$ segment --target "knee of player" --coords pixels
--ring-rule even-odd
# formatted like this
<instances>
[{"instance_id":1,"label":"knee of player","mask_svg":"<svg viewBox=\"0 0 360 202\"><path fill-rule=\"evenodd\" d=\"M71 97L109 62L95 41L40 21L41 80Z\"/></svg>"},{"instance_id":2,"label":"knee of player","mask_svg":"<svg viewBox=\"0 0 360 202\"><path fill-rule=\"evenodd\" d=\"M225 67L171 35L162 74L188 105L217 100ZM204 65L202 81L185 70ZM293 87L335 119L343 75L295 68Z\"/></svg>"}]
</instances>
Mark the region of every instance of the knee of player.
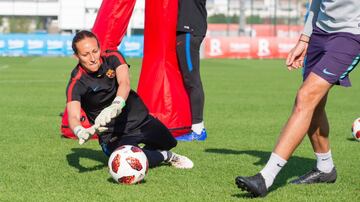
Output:
<instances>
[{"instance_id":1,"label":"knee of player","mask_svg":"<svg viewBox=\"0 0 360 202\"><path fill-rule=\"evenodd\" d=\"M176 147L177 145L177 141L174 137L172 140L168 141L167 142L167 143L163 149L164 150L168 150L168 151Z\"/></svg>"},{"instance_id":2,"label":"knee of player","mask_svg":"<svg viewBox=\"0 0 360 202\"><path fill-rule=\"evenodd\" d=\"M201 82L200 82L196 79L190 78L192 77L186 77L185 75L184 79L184 83L186 88L191 89L196 88L200 88L201 86Z\"/></svg>"},{"instance_id":3,"label":"knee of player","mask_svg":"<svg viewBox=\"0 0 360 202\"><path fill-rule=\"evenodd\" d=\"M188 79L184 79L184 85L186 89L190 90L194 88L195 87L193 83Z\"/></svg>"},{"instance_id":4,"label":"knee of player","mask_svg":"<svg viewBox=\"0 0 360 202\"><path fill-rule=\"evenodd\" d=\"M297 94L295 105L295 111L299 112L302 111L309 110L313 110L316 106L317 103L315 102L316 98L316 94L315 96L314 93L312 93L306 90L300 89Z\"/></svg>"},{"instance_id":5,"label":"knee of player","mask_svg":"<svg viewBox=\"0 0 360 202\"><path fill-rule=\"evenodd\" d=\"M169 150L177 146L177 141L175 138L174 140L170 142L168 150Z\"/></svg>"}]
</instances>

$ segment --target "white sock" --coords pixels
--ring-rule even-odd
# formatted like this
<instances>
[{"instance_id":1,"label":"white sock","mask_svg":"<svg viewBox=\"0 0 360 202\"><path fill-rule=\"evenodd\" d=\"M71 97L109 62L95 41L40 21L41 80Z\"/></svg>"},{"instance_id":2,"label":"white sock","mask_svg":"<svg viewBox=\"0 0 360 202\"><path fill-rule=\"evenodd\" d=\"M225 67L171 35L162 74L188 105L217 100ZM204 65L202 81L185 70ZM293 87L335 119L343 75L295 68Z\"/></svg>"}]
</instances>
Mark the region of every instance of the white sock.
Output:
<instances>
[{"instance_id":1,"label":"white sock","mask_svg":"<svg viewBox=\"0 0 360 202\"><path fill-rule=\"evenodd\" d=\"M160 152L163 156L164 157L164 161L167 161L169 157L169 151L160 151Z\"/></svg>"},{"instance_id":2,"label":"white sock","mask_svg":"<svg viewBox=\"0 0 360 202\"><path fill-rule=\"evenodd\" d=\"M274 152L273 152L270 157L266 165L260 172L263 177L264 177L266 186L268 189L273 183L273 182L277 175L285 164L288 162Z\"/></svg>"},{"instance_id":3,"label":"white sock","mask_svg":"<svg viewBox=\"0 0 360 202\"><path fill-rule=\"evenodd\" d=\"M192 124L191 130L196 133L198 134L202 134L201 133L204 128L204 121L201 122L196 124Z\"/></svg>"},{"instance_id":4,"label":"white sock","mask_svg":"<svg viewBox=\"0 0 360 202\"><path fill-rule=\"evenodd\" d=\"M326 153L315 153L315 155L317 159L317 163L316 167L321 171L326 173L330 173L334 166L333 159L332 160L331 150L330 150Z\"/></svg>"}]
</instances>

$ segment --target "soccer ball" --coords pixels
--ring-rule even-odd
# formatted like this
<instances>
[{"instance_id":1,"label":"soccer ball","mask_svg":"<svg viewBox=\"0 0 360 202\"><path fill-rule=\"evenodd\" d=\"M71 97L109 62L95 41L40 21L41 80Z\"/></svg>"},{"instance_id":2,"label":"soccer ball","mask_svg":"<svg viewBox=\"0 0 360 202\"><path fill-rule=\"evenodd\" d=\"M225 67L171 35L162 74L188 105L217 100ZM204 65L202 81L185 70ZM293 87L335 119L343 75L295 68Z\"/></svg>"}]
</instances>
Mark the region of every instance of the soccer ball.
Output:
<instances>
[{"instance_id":1,"label":"soccer ball","mask_svg":"<svg viewBox=\"0 0 360 202\"><path fill-rule=\"evenodd\" d=\"M354 122L352 126L352 134L354 138L358 141L360 141L360 118L357 118Z\"/></svg>"},{"instance_id":2,"label":"soccer ball","mask_svg":"<svg viewBox=\"0 0 360 202\"><path fill-rule=\"evenodd\" d=\"M113 179L117 182L123 184L131 184L140 183L144 178L148 171L148 161L146 156L144 152L139 148L135 146L129 145L123 145L118 148L111 154L108 162L109 172Z\"/></svg>"}]
</instances>

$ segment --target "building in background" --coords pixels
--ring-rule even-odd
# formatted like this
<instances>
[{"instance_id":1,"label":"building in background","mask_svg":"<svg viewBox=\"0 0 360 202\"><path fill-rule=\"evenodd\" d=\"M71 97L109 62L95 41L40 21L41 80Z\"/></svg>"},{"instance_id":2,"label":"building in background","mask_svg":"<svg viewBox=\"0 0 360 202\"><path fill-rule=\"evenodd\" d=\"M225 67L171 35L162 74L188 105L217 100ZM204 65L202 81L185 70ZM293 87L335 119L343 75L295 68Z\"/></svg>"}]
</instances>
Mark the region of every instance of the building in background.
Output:
<instances>
[{"instance_id":1,"label":"building in background","mask_svg":"<svg viewBox=\"0 0 360 202\"><path fill-rule=\"evenodd\" d=\"M102 0L0 0L0 33L18 32L29 33L36 32L59 33L73 33L78 30L87 29L91 29L96 18ZM304 7L307 0L207 0L207 6L209 19L209 24L226 24L225 29L220 26L222 33L228 36L241 35L256 35L251 25L258 24L266 24L276 26L277 24L286 25L299 25L303 23ZM128 35L135 34L143 34L144 22L145 0L137 0L129 26ZM209 34L221 35L215 27L215 31ZM233 28L236 23L237 27Z\"/></svg>"},{"instance_id":2,"label":"building in background","mask_svg":"<svg viewBox=\"0 0 360 202\"><path fill-rule=\"evenodd\" d=\"M201 50L201 55L206 58L284 58L296 41L303 28L304 17L308 0L207 0L208 22L208 32ZM72 36L76 31L84 29L88 30L92 28L103 0L0 0L0 55L22 56L29 55L65 56L73 54L71 47ZM130 20L126 36L118 48L128 57L143 57L143 40L144 26L145 0L136 0L134 11Z\"/></svg>"},{"instance_id":3,"label":"building in background","mask_svg":"<svg viewBox=\"0 0 360 202\"><path fill-rule=\"evenodd\" d=\"M74 33L79 30L86 29L91 29L96 18L97 14L103 0L0 0L0 33L18 32L29 33L36 32L59 33ZM128 34L131 34L132 28L136 34L144 27L144 0L137 0L132 19L130 22ZM23 26L17 29L16 26Z\"/></svg>"}]
</instances>

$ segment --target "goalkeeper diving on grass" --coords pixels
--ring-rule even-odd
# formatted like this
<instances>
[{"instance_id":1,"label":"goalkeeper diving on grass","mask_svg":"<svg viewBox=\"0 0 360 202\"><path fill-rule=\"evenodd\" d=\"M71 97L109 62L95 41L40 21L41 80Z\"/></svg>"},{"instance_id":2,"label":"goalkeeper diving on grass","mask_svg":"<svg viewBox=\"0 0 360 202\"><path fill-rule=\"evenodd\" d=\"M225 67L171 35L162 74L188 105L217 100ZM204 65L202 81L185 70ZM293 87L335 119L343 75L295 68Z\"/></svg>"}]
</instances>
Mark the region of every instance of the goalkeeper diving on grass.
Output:
<instances>
[{"instance_id":1,"label":"goalkeeper diving on grass","mask_svg":"<svg viewBox=\"0 0 360 202\"><path fill-rule=\"evenodd\" d=\"M73 70L66 90L67 102L67 109L70 127L78 138L81 145L91 138L96 132L99 136L99 143L104 153L108 156L116 149L123 145L132 145L137 146L141 143L146 145L142 148L148 159L150 167L154 167L164 162L168 163L177 168L189 169L193 167L193 163L189 158L174 153L169 150L176 146L177 142L166 127L157 119L150 115L148 110L139 96L130 87L129 66L119 51L109 51L102 52L97 38L92 32L83 30L77 33L74 37L72 43L72 48L74 52L74 56L78 59L78 63ZM93 127L85 128L81 125L80 118L80 112L83 109Z\"/></svg>"}]
</instances>

